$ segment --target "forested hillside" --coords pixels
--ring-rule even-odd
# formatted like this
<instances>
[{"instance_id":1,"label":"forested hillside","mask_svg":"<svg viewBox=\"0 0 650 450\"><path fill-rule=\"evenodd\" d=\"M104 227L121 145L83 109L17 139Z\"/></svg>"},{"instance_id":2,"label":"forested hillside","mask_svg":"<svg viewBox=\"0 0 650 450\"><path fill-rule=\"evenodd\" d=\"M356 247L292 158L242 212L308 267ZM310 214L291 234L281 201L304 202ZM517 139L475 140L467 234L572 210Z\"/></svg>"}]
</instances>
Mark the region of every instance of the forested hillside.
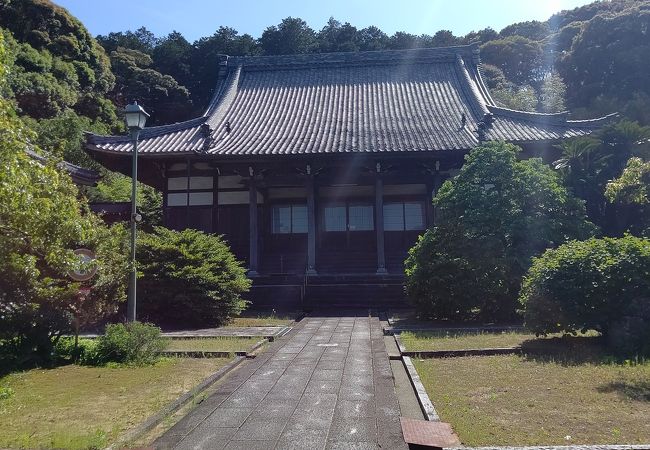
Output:
<instances>
[{"instance_id":1,"label":"forested hillside","mask_svg":"<svg viewBox=\"0 0 650 450\"><path fill-rule=\"evenodd\" d=\"M401 31L389 36L377 27L357 28L349 23L342 23L332 18L318 31L311 28L300 18L287 18L277 25L269 26L258 39L230 28L220 26L214 34L191 43L177 32L158 38L144 27L134 31L110 33L97 39L111 57L120 95L137 96L154 111L158 122L169 122L171 107L184 118L200 112L209 99L216 75L218 54L239 55L266 55L319 52L354 51L459 45L480 42L484 76L498 101L511 108L554 112L569 108L580 118L620 111L632 119L650 124L650 117L642 106L649 99L650 73L647 69L650 59L650 37L646 32L650 23L650 1L615 0L594 3L572 10L558 13L545 22L532 21L513 24L498 32L488 28L455 37L448 29L418 36ZM140 59L150 70L169 75L189 91L190 107L182 95L170 86L166 98L156 97L160 89L145 93L131 74ZM130 53L133 63L124 65L125 53Z\"/></svg>"},{"instance_id":2,"label":"forested hillside","mask_svg":"<svg viewBox=\"0 0 650 450\"><path fill-rule=\"evenodd\" d=\"M278 24L270 26L257 38L227 27L219 27L215 17L215 33L191 43L176 31L164 36L156 36L143 27L134 31L120 31L93 38L81 23L66 11L48 0L0 0L0 26L8 44L9 89L4 94L13 100L26 123L38 132L40 145L76 163L92 164L81 149L82 130L106 133L124 132L117 111L132 100L138 100L152 115L149 126L186 120L200 113L209 100L215 85L218 55L266 55L300 53L373 50L456 45L478 42L481 46L482 72L497 101L509 108L553 112L569 109L578 117L593 117L616 111L641 124L650 124L650 1L620 0L600 1L568 11L559 12L544 22L532 21L512 24L499 31L487 28L456 37L446 29L418 36L403 32L388 35L376 27L359 28L332 18L318 31L311 28L302 19L289 17ZM113 190L109 176L99 197L128 197L125 183Z\"/></svg>"}]
</instances>

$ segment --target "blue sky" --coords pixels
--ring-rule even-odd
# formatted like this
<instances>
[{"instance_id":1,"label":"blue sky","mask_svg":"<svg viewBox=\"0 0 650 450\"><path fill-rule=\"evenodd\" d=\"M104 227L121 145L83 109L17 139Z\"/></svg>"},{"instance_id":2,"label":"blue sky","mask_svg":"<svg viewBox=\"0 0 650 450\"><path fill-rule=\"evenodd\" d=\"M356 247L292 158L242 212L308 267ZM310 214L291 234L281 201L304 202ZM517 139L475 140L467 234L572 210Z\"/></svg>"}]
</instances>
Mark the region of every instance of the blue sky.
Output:
<instances>
[{"instance_id":1,"label":"blue sky","mask_svg":"<svg viewBox=\"0 0 650 450\"><path fill-rule=\"evenodd\" d=\"M277 24L284 18L290 16L303 18L313 28L318 31L331 16L342 22L348 22L360 28L374 24L390 35L399 30L415 34L432 34L441 29L449 29L458 35L490 26L498 31L511 23L528 20L545 20L555 12L589 3L589 0L380 0L328 0L324 1L300 0L64 0L53 0L58 4L66 8L84 23L93 35L139 28L144 25L158 36L162 36L174 30L181 32L189 41L212 34L220 25L229 26L258 38L266 27Z\"/></svg>"}]
</instances>

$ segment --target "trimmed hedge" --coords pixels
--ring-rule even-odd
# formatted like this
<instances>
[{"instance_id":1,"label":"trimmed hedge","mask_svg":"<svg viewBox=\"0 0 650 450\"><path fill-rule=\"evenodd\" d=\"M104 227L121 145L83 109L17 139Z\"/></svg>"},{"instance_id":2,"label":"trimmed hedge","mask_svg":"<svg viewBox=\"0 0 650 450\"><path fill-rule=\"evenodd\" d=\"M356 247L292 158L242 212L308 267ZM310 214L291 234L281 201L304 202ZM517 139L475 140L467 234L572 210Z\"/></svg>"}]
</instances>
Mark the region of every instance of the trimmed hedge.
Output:
<instances>
[{"instance_id":1,"label":"trimmed hedge","mask_svg":"<svg viewBox=\"0 0 650 450\"><path fill-rule=\"evenodd\" d=\"M621 238L590 239L585 241L574 241L546 251L543 255L535 259L523 282L519 300L523 306L526 325L537 334L560 332L573 333L593 329L603 334L614 349L621 353L641 353L650 351L650 240L629 236Z\"/></svg>"},{"instance_id":2,"label":"trimmed hedge","mask_svg":"<svg viewBox=\"0 0 650 450\"><path fill-rule=\"evenodd\" d=\"M192 327L216 327L228 322L231 318L245 309L247 303L241 296L249 290L251 283L241 262L237 260L221 237L189 229L179 232L156 226L154 233L141 235L138 244L138 316L146 320L169 328Z\"/></svg>"}]
</instances>

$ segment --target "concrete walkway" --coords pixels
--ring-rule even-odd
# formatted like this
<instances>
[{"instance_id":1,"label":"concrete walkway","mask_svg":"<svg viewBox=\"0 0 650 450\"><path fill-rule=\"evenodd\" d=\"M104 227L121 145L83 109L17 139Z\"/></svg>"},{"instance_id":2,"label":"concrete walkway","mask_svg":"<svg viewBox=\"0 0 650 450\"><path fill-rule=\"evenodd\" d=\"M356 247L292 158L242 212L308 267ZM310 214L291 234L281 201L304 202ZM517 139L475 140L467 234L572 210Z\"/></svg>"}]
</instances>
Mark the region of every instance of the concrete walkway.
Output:
<instances>
[{"instance_id":1,"label":"concrete walkway","mask_svg":"<svg viewBox=\"0 0 650 450\"><path fill-rule=\"evenodd\" d=\"M379 319L352 315L344 317L303 319L288 335L271 344L268 350L233 373L214 394L205 400L154 443L154 448L203 449L406 449L399 420L400 411Z\"/></svg>"}]
</instances>

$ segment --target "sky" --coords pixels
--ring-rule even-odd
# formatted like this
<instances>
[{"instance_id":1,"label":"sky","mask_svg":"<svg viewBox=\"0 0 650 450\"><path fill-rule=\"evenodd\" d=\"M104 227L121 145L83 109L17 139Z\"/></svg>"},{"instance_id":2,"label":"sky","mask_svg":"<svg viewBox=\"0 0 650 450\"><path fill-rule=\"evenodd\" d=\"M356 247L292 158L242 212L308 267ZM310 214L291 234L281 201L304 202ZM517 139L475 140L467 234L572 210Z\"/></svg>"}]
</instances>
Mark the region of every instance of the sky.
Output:
<instances>
[{"instance_id":1,"label":"sky","mask_svg":"<svg viewBox=\"0 0 650 450\"><path fill-rule=\"evenodd\" d=\"M343 23L348 22L360 29L372 25L377 26L389 35L397 31L404 31L414 34L433 34L440 29L448 29L458 36L490 26L498 31L511 23L529 20L546 20L554 13L564 9L569 9L592 2L589 0L324 0L122 0L53 0L58 4L68 9L70 13L80 19L93 35L106 34L112 31L135 30L143 25L157 36L164 36L175 30L180 32L191 42L201 37L211 35L221 26L228 26L258 38L267 26L279 24L282 19L289 16L302 18L316 31L320 30L331 16Z\"/></svg>"}]
</instances>

